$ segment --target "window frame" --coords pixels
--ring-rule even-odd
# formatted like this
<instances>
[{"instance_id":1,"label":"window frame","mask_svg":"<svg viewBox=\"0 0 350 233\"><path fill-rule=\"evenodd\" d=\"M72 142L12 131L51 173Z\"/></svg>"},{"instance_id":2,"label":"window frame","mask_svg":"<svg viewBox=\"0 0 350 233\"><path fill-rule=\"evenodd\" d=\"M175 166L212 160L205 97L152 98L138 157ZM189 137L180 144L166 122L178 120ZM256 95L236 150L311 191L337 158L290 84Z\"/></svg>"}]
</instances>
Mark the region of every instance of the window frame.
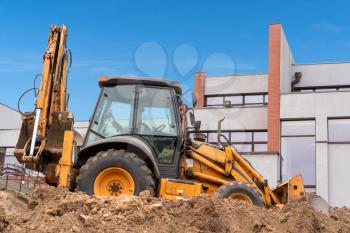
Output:
<instances>
[{"instance_id":1,"label":"window frame","mask_svg":"<svg viewBox=\"0 0 350 233\"><path fill-rule=\"evenodd\" d=\"M325 86L314 86L294 87L293 88L292 92L302 93L317 92L327 92L344 91L349 91L350 85L327 85Z\"/></svg>"},{"instance_id":2,"label":"window frame","mask_svg":"<svg viewBox=\"0 0 350 233\"><path fill-rule=\"evenodd\" d=\"M183 137L181 129L180 121L181 119L179 111L176 111L176 109L179 109L179 105L176 99L176 94L174 90L174 89L167 87L151 86L145 85L136 85L136 90L135 88L136 93L135 102L135 111L133 115L133 124L132 135L135 136L144 137L148 137L151 135L142 135L138 133L137 126L136 126L138 115L139 96L140 92L138 89L143 88L165 89L170 91L171 99L174 109L173 108L174 114L177 134L172 136L166 135L167 136L159 135L155 135L155 137L177 139L177 143L172 160L172 161L168 163L164 163L159 160L158 155L154 156L155 159L158 165L162 167L173 167L177 168L178 166L180 150L182 145L180 142L181 142Z\"/></svg>"},{"instance_id":3,"label":"window frame","mask_svg":"<svg viewBox=\"0 0 350 233\"><path fill-rule=\"evenodd\" d=\"M170 88L162 87L158 87L143 85L137 85L136 90L137 94L135 98L137 104L135 106L133 114L133 121L132 123L133 133L137 135L150 136L161 136L166 137L177 138L179 134L179 128L180 126L178 122L176 114L176 110L175 108L176 106L174 102L172 90ZM167 90L170 96L171 100L170 100L172 105L170 106L173 107L168 110L173 112L171 113L170 111L171 116L168 117L173 117L174 122L176 131L176 134L172 135L160 135L140 133L140 131L137 126L137 122L139 118L142 119L142 113L140 117L139 114L139 109L140 93L142 88L147 89L160 89Z\"/></svg>"},{"instance_id":4,"label":"window frame","mask_svg":"<svg viewBox=\"0 0 350 233\"><path fill-rule=\"evenodd\" d=\"M253 154L251 153L258 154L265 154L269 152L267 151L255 151L255 145L265 145L267 146L268 141L267 134L267 130L222 130L222 134L228 133L228 139L234 147L237 143L237 145L242 145L247 144L251 145L251 150L250 152L246 152L238 151L239 153L246 154ZM234 133L240 133L243 132L251 133L250 138L251 136L251 141L231 141L231 134ZM218 142L213 141L209 142L209 134L212 133L217 133L217 131L211 130L204 130L199 132L200 133L205 134L206 138L206 143L212 144L216 144ZM266 141L255 141L254 136L256 132L261 133L259 132L266 133ZM187 133L189 133L189 137L191 138L195 131L191 131Z\"/></svg>"},{"instance_id":5,"label":"window frame","mask_svg":"<svg viewBox=\"0 0 350 233\"><path fill-rule=\"evenodd\" d=\"M305 185L304 184L305 188L312 189L316 189L317 185L317 181L316 164L316 119L314 118L307 118L303 119L281 119L280 130L280 135L281 155L280 166L281 172L280 170L281 181L282 179L282 172L283 164L282 145L282 139L285 138L309 138L313 137L314 138L315 148L315 155L314 153L315 159L315 185L308 185L310 184ZM301 134L303 135L297 134L293 134L283 135L282 131L283 123L284 122L301 122L303 121L310 121L314 122L314 130L313 134Z\"/></svg>"},{"instance_id":6,"label":"window frame","mask_svg":"<svg viewBox=\"0 0 350 233\"><path fill-rule=\"evenodd\" d=\"M258 93L250 93L238 94L234 94L214 95L205 95L205 107L218 107L225 106L225 102L227 97L241 97L242 99L241 103L231 103L231 107L238 106L267 106L268 104L268 93L266 92L260 92ZM246 99L247 97L248 96L262 96L262 102L252 103L247 103ZM208 104L208 98L218 98L216 97L221 97L222 99L222 103L220 104Z\"/></svg>"},{"instance_id":7,"label":"window frame","mask_svg":"<svg viewBox=\"0 0 350 233\"><path fill-rule=\"evenodd\" d=\"M131 120L131 129L130 127L129 132L130 133L111 136L106 137L106 136L101 134L93 129L94 120L96 116L97 113L98 115L98 109L103 100L104 90L111 87L113 88L117 86L131 86L135 87L133 89L134 95L132 103L135 109L137 106L137 94L136 90L138 85L134 84L124 84L126 85L120 84L122 85L109 86L105 86L101 88L99 96L97 101L96 102L93 113L90 119L89 120L89 126L86 132L86 133L82 147L83 148L92 143L94 143L97 141L116 136L126 135L130 135L134 133L134 127L135 115L134 111L132 111L131 116L129 120ZM88 141L91 136L90 135L90 134L94 135L94 137L98 136L98 139L90 142Z\"/></svg>"},{"instance_id":8,"label":"window frame","mask_svg":"<svg viewBox=\"0 0 350 233\"><path fill-rule=\"evenodd\" d=\"M297 137L312 136L316 136L316 120L313 118L308 118L306 119L281 119L280 122L280 137ZM313 121L314 123L314 130L313 134L293 134L283 135L282 126L283 128L283 122L301 122L304 121Z\"/></svg>"}]
</instances>

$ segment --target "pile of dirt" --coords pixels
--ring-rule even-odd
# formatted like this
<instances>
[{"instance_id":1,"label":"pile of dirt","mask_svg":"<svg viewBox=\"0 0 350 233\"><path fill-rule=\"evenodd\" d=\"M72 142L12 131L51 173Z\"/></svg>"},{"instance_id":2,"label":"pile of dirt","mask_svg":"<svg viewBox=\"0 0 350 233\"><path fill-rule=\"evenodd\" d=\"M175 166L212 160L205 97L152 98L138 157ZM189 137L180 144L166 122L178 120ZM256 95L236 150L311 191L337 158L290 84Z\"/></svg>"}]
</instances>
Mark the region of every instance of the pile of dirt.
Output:
<instances>
[{"instance_id":1,"label":"pile of dirt","mask_svg":"<svg viewBox=\"0 0 350 233\"><path fill-rule=\"evenodd\" d=\"M25 199L22 198L15 193L10 191L0 191L0 232L4 231L6 229L9 224L9 219L15 218L18 215L24 212L27 207L27 203Z\"/></svg>"},{"instance_id":2,"label":"pile of dirt","mask_svg":"<svg viewBox=\"0 0 350 233\"><path fill-rule=\"evenodd\" d=\"M244 203L227 199L219 199L215 197L201 196L194 198L181 199L173 201L154 198L144 193L139 197L124 197L117 200L105 198L90 197L81 193L70 193L63 189L50 187L40 187L33 192L27 206L23 206L16 199L11 211L8 211L8 201L3 201L0 195L0 231L7 232L101 232L105 233L112 232L256 232L299 232L350 232L350 209L335 209L329 217L316 211L311 207L305 204L287 205L281 208L263 209Z\"/></svg>"}]
</instances>

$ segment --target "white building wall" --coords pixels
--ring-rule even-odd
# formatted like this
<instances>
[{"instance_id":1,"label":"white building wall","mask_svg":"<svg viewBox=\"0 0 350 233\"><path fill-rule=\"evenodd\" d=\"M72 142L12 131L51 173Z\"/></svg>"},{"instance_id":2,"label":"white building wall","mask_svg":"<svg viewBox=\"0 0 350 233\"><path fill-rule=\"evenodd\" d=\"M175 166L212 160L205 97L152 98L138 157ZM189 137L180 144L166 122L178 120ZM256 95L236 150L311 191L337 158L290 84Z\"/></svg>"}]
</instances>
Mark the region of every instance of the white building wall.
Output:
<instances>
[{"instance_id":1,"label":"white building wall","mask_svg":"<svg viewBox=\"0 0 350 233\"><path fill-rule=\"evenodd\" d=\"M294 58L291 51L286 37L284 33L283 28L281 28L281 36L280 63L280 87L281 93L287 93L291 91L292 72L292 70L291 65L294 64Z\"/></svg>"},{"instance_id":2,"label":"white building wall","mask_svg":"<svg viewBox=\"0 0 350 233\"><path fill-rule=\"evenodd\" d=\"M222 123L222 130L267 130L267 106L258 106L256 107L245 107L223 108L205 108L195 109L195 114L196 120L200 120L202 122L201 129L204 130L218 130L218 121L224 117L226 118Z\"/></svg>"},{"instance_id":3,"label":"white building wall","mask_svg":"<svg viewBox=\"0 0 350 233\"><path fill-rule=\"evenodd\" d=\"M15 147L16 143L17 143L20 131L20 129L8 129L2 130L1 128L0 133L0 147L10 148Z\"/></svg>"},{"instance_id":4,"label":"white building wall","mask_svg":"<svg viewBox=\"0 0 350 233\"><path fill-rule=\"evenodd\" d=\"M277 186L277 181L280 180L280 168L279 170L280 164L280 156L276 154L244 154L243 157L247 159L252 165L264 178L268 180L268 184L269 184L271 188L273 188Z\"/></svg>"},{"instance_id":5,"label":"white building wall","mask_svg":"<svg viewBox=\"0 0 350 233\"><path fill-rule=\"evenodd\" d=\"M331 204L337 206L350 205L350 183L348 182L349 172L349 168L343 164L350 164L350 156L349 158L350 145L328 144L328 118L341 117L350 117L350 110L349 106L350 96L350 91L335 91L333 92L292 93L281 95L281 119L301 119L310 118L315 119L316 127L316 192Z\"/></svg>"},{"instance_id":6,"label":"white building wall","mask_svg":"<svg viewBox=\"0 0 350 233\"><path fill-rule=\"evenodd\" d=\"M345 116L350 116L350 109L349 105L350 101L350 91L335 91L333 92L322 92L300 93L293 93L281 95L281 118L298 118L302 117L307 118L321 118ZM323 128L323 133L326 128Z\"/></svg>"},{"instance_id":7,"label":"white building wall","mask_svg":"<svg viewBox=\"0 0 350 233\"><path fill-rule=\"evenodd\" d=\"M87 130L89 126L89 121L75 121L74 124L74 130L78 132L83 138L85 137Z\"/></svg>"},{"instance_id":8,"label":"white building wall","mask_svg":"<svg viewBox=\"0 0 350 233\"><path fill-rule=\"evenodd\" d=\"M17 142L21 125L21 114L15 110L5 105L1 104L0 105L0 147L14 147Z\"/></svg>"},{"instance_id":9,"label":"white building wall","mask_svg":"<svg viewBox=\"0 0 350 233\"><path fill-rule=\"evenodd\" d=\"M319 86L336 85L350 85L350 62L343 63L332 63L310 64L300 64L292 66L292 76L296 72L302 72L302 77L300 81L296 86L297 87Z\"/></svg>"},{"instance_id":10,"label":"white building wall","mask_svg":"<svg viewBox=\"0 0 350 233\"><path fill-rule=\"evenodd\" d=\"M348 144L344 145L340 144L329 144L328 147L329 171L329 203L333 206L337 206L341 207L345 205L346 206L350 206L350 190L349 179L350 173L349 169L350 159L349 152L350 154L350 145Z\"/></svg>"},{"instance_id":11,"label":"white building wall","mask_svg":"<svg viewBox=\"0 0 350 233\"><path fill-rule=\"evenodd\" d=\"M0 103L0 128L1 130L8 129L16 129L20 128L21 122L21 115L19 112L12 108L7 106Z\"/></svg>"},{"instance_id":12,"label":"white building wall","mask_svg":"<svg viewBox=\"0 0 350 233\"><path fill-rule=\"evenodd\" d=\"M221 76L215 76L206 78L205 83L205 95L212 95L221 94L219 95L228 94L234 94L257 93L262 93L268 91L267 83L268 85L267 78L267 74L257 74L255 75L243 75Z\"/></svg>"}]
</instances>

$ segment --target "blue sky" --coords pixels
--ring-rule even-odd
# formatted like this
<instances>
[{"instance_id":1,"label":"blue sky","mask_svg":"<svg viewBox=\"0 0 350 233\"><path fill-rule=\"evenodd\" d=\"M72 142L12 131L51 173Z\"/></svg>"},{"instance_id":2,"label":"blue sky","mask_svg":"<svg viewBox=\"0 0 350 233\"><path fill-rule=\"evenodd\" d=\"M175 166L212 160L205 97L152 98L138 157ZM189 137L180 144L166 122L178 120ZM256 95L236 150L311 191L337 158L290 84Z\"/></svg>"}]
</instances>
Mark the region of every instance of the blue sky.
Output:
<instances>
[{"instance_id":1,"label":"blue sky","mask_svg":"<svg viewBox=\"0 0 350 233\"><path fill-rule=\"evenodd\" d=\"M69 28L68 45L73 53L73 64L69 82L70 102L70 110L74 112L77 120L89 119L99 92L97 82L99 75L109 75L160 76L181 81L185 89L192 88L194 71L205 70L211 75L238 73L267 73L268 25L275 22L282 23L297 64L304 63L343 61L350 61L350 3L346 1L205 1L168 1L102 1L13 1L0 0L0 81L0 102L16 108L18 98L22 92L31 87L35 74L40 73L42 66L42 57L51 24L66 24ZM28 95L23 103L23 110L30 110L33 106L33 97Z\"/></svg>"}]
</instances>

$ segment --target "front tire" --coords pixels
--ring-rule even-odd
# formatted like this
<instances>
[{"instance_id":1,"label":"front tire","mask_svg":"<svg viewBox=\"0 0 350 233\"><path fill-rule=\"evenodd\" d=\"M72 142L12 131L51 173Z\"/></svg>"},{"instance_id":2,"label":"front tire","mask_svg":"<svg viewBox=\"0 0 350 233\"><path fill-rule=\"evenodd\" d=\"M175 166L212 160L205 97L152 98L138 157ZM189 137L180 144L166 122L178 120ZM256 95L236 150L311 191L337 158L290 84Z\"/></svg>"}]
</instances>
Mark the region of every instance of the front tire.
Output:
<instances>
[{"instance_id":1,"label":"front tire","mask_svg":"<svg viewBox=\"0 0 350 233\"><path fill-rule=\"evenodd\" d=\"M265 206L261 195L251 186L245 183L235 181L230 183L222 185L217 191L219 197L224 198L231 198L235 200L238 200L253 204L259 207L265 208Z\"/></svg>"},{"instance_id":2,"label":"front tire","mask_svg":"<svg viewBox=\"0 0 350 233\"><path fill-rule=\"evenodd\" d=\"M136 154L122 150L108 149L110 150L98 152L95 156L90 157L85 164L81 167L76 180L78 191L83 191L89 195L117 197L121 195L139 195L139 193L147 189L153 197L155 193L155 183L152 172L145 162L136 155Z\"/></svg>"}]
</instances>

